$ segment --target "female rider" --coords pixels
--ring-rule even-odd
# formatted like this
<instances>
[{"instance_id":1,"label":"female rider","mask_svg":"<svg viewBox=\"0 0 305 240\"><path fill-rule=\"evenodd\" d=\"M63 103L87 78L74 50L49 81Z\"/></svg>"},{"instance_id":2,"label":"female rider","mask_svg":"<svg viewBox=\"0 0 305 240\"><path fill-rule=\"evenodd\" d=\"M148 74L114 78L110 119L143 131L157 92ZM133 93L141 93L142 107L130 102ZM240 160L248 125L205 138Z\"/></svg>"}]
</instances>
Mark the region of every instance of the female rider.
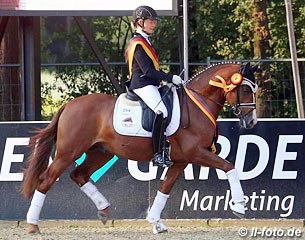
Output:
<instances>
[{"instance_id":1,"label":"female rider","mask_svg":"<svg viewBox=\"0 0 305 240\"><path fill-rule=\"evenodd\" d=\"M169 155L169 143L166 139L165 131L166 129L166 120L168 113L159 93L158 89L162 80L179 85L183 83L183 80L177 75L166 73L159 69L159 63L158 58L153 48L149 38L153 33L157 23L157 14L155 10L148 6L139 6L134 10L131 24L135 32L133 37L126 52L126 56L129 72L130 81L129 90L131 90L143 100L151 110L152 109L156 114L154 121L152 133L153 149L153 156L152 160L155 166L169 167L173 164Z\"/></svg>"}]
</instances>

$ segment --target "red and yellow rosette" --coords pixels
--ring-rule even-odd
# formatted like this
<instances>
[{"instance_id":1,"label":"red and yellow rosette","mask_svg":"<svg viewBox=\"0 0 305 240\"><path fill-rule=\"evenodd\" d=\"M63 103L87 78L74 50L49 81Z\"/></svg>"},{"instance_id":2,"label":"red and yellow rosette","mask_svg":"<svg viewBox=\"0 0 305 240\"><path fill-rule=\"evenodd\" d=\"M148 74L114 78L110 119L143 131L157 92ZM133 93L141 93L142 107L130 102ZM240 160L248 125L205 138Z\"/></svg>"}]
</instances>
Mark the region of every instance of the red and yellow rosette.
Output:
<instances>
[{"instance_id":1,"label":"red and yellow rosette","mask_svg":"<svg viewBox=\"0 0 305 240\"><path fill-rule=\"evenodd\" d=\"M235 73L231 76L230 83L231 84L227 84L225 80L225 79L218 75L214 76L221 82L214 80L211 79L209 82L210 85L221 88L226 92L229 92L233 90L239 85L241 84L243 80L243 76L239 73Z\"/></svg>"}]
</instances>

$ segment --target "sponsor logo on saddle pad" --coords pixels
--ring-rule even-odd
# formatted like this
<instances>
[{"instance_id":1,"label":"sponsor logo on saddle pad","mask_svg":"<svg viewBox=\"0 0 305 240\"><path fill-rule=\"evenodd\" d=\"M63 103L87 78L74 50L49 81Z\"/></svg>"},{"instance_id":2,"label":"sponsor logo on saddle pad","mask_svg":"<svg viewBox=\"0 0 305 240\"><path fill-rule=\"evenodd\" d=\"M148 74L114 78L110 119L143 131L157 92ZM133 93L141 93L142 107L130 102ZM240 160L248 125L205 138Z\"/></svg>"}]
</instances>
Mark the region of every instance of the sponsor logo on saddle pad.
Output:
<instances>
[{"instance_id":1,"label":"sponsor logo on saddle pad","mask_svg":"<svg viewBox=\"0 0 305 240\"><path fill-rule=\"evenodd\" d=\"M132 127L133 126L133 122L132 117L128 117L122 120L122 125L126 127Z\"/></svg>"},{"instance_id":2,"label":"sponsor logo on saddle pad","mask_svg":"<svg viewBox=\"0 0 305 240\"><path fill-rule=\"evenodd\" d=\"M151 137L152 133L145 130L142 126L142 109L140 103L137 101L132 101L125 98L126 94L124 93L119 96L116 102L113 117L113 125L116 132L122 135L134 136L145 137ZM175 133L179 127L180 121L180 109L178 95L176 91L177 90L173 90L173 95L174 99L173 104L173 109L171 121L166 130L166 135L169 136Z\"/></svg>"}]
</instances>

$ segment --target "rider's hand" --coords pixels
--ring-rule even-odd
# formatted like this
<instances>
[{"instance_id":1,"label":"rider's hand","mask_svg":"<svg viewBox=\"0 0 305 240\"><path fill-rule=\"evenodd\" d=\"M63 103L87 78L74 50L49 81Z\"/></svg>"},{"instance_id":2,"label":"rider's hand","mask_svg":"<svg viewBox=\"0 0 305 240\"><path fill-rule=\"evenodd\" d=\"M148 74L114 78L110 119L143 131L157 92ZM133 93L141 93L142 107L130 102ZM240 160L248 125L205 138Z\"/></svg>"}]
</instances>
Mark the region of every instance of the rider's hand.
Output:
<instances>
[{"instance_id":1,"label":"rider's hand","mask_svg":"<svg viewBox=\"0 0 305 240\"><path fill-rule=\"evenodd\" d=\"M172 80L173 84L177 85L177 86L185 84L184 83L184 82L181 77L177 75L173 75L173 76Z\"/></svg>"}]
</instances>

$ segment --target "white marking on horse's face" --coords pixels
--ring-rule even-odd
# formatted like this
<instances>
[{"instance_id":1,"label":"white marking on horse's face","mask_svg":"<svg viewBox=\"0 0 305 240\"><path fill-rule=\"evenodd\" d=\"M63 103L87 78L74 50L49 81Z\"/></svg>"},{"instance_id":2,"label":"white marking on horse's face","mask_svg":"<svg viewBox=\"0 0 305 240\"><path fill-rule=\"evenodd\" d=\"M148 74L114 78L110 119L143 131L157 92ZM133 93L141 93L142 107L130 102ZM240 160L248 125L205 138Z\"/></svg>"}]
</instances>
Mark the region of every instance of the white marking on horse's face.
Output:
<instances>
[{"instance_id":1,"label":"white marking on horse's face","mask_svg":"<svg viewBox=\"0 0 305 240\"><path fill-rule=\"evenodd\" d=\"M245 128L246 129L250 129L254 127L257 123L257 120L256 109L253 109L251 112L246 115L241 117L240 119L240 123L241 127Z\"/></svg>"}]
</instances>

